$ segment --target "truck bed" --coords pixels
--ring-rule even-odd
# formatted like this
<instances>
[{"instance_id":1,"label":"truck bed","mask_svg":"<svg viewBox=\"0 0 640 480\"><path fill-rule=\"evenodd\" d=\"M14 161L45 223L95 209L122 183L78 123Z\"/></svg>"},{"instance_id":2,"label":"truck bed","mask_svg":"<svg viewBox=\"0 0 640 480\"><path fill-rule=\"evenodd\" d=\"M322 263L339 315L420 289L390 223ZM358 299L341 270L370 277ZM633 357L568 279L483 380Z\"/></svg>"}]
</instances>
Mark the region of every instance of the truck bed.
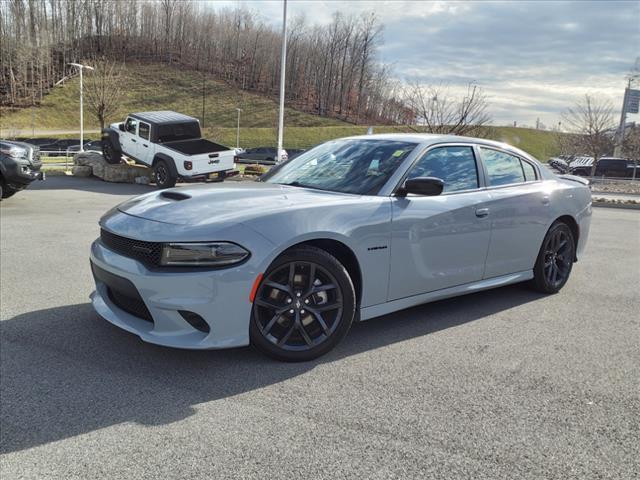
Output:
<instances>
[{"instance_id":1,"label":"truck bed","mask_svg":"<svg viewBox=\"0 0 640 480\"><path fill-rule=\"evenodd\" d=\"M163 146L186 155L196 155L208 153L212 153L231 150L230 148L210 141L202 138L198 139L176 141L160 144Z\"/></svg>"}]
</instances>

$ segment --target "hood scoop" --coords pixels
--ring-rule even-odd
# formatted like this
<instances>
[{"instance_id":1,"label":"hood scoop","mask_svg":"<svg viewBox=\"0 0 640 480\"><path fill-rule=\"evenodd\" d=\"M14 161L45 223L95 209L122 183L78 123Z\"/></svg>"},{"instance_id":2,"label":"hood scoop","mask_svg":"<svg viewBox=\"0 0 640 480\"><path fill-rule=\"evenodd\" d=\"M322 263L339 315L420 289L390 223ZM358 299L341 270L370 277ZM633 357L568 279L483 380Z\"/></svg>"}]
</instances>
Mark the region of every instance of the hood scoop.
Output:
<instances>
[{"instance_id":1,"label":"hood scoop","mask_svg":"<svg viewBox=\"0 0 640 480\"><path fill-rule=\"evenodd\" d=\"M159 196L166 199L178 201L185 200L191 198L191 196L187 194L176 191L164 191L159 194Z\"/></svg>"}]
</instances>

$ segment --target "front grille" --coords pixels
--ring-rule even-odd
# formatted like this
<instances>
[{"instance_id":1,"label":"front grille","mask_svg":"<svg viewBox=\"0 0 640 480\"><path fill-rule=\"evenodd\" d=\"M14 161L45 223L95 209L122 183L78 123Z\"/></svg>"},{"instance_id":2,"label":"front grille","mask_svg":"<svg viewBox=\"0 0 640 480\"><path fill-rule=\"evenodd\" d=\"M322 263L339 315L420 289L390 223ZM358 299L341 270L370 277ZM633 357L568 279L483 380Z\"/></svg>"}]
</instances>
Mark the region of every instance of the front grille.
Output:
<instances>
[{"instance_id":1,"label":"front grille","mask_svg":"<svg viewBox=\"0 0 640 480\"><path fill-rule=\"evenodd\" d=\"M101 241L106 247L125 256L135 259L149 266L156 266L160 265L160 261L162 249L161 243L136 240L114 234L101 228Z\"/></svg>"}]
</instances>

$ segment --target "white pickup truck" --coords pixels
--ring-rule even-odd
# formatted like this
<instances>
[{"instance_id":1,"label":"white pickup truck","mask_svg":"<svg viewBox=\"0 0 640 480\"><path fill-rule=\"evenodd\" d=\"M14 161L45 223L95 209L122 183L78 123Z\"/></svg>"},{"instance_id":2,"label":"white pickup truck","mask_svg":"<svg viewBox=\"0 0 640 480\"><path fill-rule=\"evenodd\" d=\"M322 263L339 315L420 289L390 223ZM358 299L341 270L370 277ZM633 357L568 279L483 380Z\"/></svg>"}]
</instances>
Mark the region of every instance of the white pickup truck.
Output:
<instances>
[{"instance_id":1,"label":"white pickup truck","mask_svg":"<svg viewBox=\"0 0 640 480\"><path fill-rule=\"evenodd\" d=\"M209 180L222 181L225 177L238 173L234 169L236 151L202 138L199 120L173 111L155 111L130 114L124 122L112 124L102 131L102 142L104 159L109 163L120 163L122 154L140 164L152 167L154 179L158 188L166 188L173 187L179 179L187 182Z\"/></svg>"}]
</instances>

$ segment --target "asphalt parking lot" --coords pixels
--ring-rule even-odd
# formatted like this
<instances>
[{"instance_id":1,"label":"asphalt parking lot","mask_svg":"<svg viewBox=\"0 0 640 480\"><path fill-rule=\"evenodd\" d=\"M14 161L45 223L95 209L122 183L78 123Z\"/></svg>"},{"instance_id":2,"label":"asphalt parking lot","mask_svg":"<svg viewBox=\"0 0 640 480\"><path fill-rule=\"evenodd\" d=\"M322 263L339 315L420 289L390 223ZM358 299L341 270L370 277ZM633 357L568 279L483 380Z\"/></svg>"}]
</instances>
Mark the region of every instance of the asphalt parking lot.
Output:
<instances>
[{"instance_id":1,"label":"asphalt parking lot","mask_svg":"<svg viewBox=\"0 0 640 480\"><path fill-rule=\"evenodd\" d=\"M418 307L356 325L340 347L317 361L303 364L276 363L247 348L225 351L192 352L153 347L99 319L87 300L93 286L88 259L89 244L98 234L97 219L118 202L151 187L107 184L97 181L54 176L0 204L1 360L1 478L90 478L311 478L315 479L460 478L637 478L640 464L640 211L596 208L586 257L575 266L571 280L559 295L542 296L518 285Z\"/></svg>"}]
</instances>

